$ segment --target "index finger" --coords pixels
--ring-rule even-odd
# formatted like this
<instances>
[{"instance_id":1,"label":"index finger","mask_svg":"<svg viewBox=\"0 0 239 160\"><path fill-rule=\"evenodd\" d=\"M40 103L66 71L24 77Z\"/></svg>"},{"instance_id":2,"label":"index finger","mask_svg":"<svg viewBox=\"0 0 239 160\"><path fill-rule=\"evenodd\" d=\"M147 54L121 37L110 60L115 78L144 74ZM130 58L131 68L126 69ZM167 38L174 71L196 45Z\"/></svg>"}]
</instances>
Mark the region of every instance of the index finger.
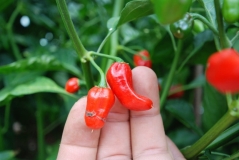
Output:
<instances>
[{"instance_id":1,"label":"index finger","mask_svg":"<svg viewBox=\"0 0 239 160\"><path fill-rule=\"evenodd\" d=\"M168 150L168 147L163 125L162 118L160 114L159 107L159 96L157 76L155 74L152 70L146 67L136 67L133 71L133 82L135 91L139 94L150 98L153 102L153 108L149 110L145 111L131 111L130 123L131 123L132 150L133 154L133 159L137 160L141 159L145 159L149 160L154 159L160 159L169 160L173 158Z\"/></svg>"},{"instance_id":2,"label":"index finger","mask_svg":"<svg viewBox=\"0 0 239 160\"><path fill-rule=\"evenodd\" d=\"M96 159L97 149L100 134L100 130L94 130L92 133L92 129L88 128L85 124L84 118L86 103L86 97L83 97L75 103L70 112L67 119L64 129L60 146L58 154L57 160L77 160L81 159L94 160Z\"/></svg>"}]
</instances>

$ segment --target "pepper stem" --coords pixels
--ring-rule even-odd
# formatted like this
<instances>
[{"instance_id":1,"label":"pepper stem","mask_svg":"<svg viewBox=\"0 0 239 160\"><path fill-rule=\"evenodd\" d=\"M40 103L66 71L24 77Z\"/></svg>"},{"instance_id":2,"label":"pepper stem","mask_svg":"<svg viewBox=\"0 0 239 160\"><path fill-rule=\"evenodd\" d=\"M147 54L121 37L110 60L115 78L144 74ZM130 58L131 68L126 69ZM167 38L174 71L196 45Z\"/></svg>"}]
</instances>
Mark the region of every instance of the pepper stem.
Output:
<instances>
[{"instance_id":1,"label":"pepper stem","mask_svg":"<svg viewBox=\"0 0 239 160\"><path fill-rule=\"evenodd\" d=\"M106 80L105 79L105 75L101 68L96 64L92 57L89 57L88 59L91 63L97 70L100 74L100 81L98 85L100 87L107 87Z\"/></svg>"},{"instance_id":2,"label":"pepper stem","mask_svg":"<svg viewBox=\"0 0 239 160\"><path fill-rule=\"evenodd\" d=\"M163 108L164 106L164 104L168 95L168 92L170 88L174 75L174 74L176 70L179 58L180 53L182 49L183 43L182 39L181 41L180 39L178 42L177 50L174 57L171 68L169 72L169 74L164 88L163 89L162 96L160 98L160 104L161 110L165 108Z\"/></svg>"},{"instance_id":3,"label":"pepper stem","mask_svg":"<svg viewBox=\"0 0 239 160\"><path fill-rule=\"evenodd\" d=\"M90 52L89 51L89 55L94 55L102 57L111 59L118 62L124 62L121 58L111 55L107 55L102 53L92 52L94 51Z\"/></svg>"},{"instance_id":4,"label":"pepper stem","mask_svg":"<svg viewBox=\"0 0 239 160\"><path fill-rule=\"evenodd\" d=\"M221 48L230 48L232 46L230 41L227 36L225 32L224 27L222 16L222 12L221 8L220 1L216 0L214 0L214 4L215 8L216 16L218 27L219 35L220 39L218 40L220 40Z\"/></svg>"},{"instance_id":5,"label":"pepper stem","mask_svg":"<svg viewBox=\"0 0 239 160\"><path fill-rule=\"evenodd\" d=\"M210 28L211 30L215 35L216 36L220 35L219 34L215 27L204 17L202 15L195 13L190 13L190 15L191 15L193 19L197 19L204 23L204 24L208 26L209 30Z\"/></svg>"}]
</instances>

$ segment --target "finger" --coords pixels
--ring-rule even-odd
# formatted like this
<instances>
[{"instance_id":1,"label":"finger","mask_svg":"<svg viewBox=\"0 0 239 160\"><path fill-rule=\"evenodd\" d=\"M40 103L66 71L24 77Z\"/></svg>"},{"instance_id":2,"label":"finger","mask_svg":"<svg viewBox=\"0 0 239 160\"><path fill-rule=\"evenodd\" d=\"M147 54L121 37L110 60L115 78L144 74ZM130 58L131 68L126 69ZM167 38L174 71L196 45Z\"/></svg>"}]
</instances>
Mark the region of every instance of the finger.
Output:
<instances>
[{"instance_id":1,"label":"finger","mask_svg":"<svg viewBox=\"0 0 239 160\"><path fill-rule=\"evenodd\" d=\"M122 160L122 159L126 160L130 160L131 158L130 136L129 117L129 112L126 108L122 106L118 100L116 100L116 101L108 116L104 127L102 128L101 133L98 152L97 159L105 159Z\"/></svg>"},{"instance_id":2,"label":"finger","mask_svg":"<svg viewBox=\"0 0 239 160\"><path fill-rule=\"evenodd\" d=\"M159 110L159 104L158 83L157 78L154 72L150 69L146 67L136 67L133 71L133 82L135 91L139 94L149 97L153 102L153 108L149 110L140 112L135 111L131 111L131 119L130 117L131 129L132 144L133 160L143 160L147 159L148 160L158 159L169 160L173 158L169 153L165 134L162 119Z\"/></svg>"},{"instance_id":3,"label":"finger","mask_svg":"<svg viewBox=\"0 0 239 160\"><path fill-rule=\"evenodd\" d=\"M94 130L92 133L92 129L88 128L85 124L84 117L86 105L86 96L75 103L70 112L67 119L64 129L59 150L57 159L60 160L77 160L81 159L94 160L96 159L97 149L100 132L100 130Z\"/></svg>"},{"instance_id":4,"label":"finger","mask_svg":"<svg viewBox=\"0 0 239 160\"><path fill-rule=\"evenodd\" d=\"M167 137L166 136L167 140L169 149L171 152L175 160L186 160L175 144L172 142L172 140Z\"/></svg>"}]
</instances>

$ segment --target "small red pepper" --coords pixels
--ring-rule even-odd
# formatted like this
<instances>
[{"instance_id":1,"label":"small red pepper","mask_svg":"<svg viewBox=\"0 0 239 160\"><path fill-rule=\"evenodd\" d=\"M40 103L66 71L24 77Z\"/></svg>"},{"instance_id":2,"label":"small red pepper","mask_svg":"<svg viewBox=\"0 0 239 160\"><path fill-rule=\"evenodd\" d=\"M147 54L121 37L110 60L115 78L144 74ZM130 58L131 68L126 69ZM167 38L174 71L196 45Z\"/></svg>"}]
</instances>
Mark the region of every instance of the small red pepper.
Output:
<instances>
[{"instance_id":1,"label":"small red pepper","mask_svg":"<svg viewBox=\"0 0 239 160\"><path fill-rule=\"evenodd\" d=\"M171 87L169 91L169 96L166 98L171 99L180 98L184 95L184 91L182 89L182 85L180 84L176 84L172 86Z\"/></svg>"},{"instance_id":2,"label":"small red pepper","mask_svg":"<svg viewBox=\"0 0 239 160\"><path fill-rule=\"evenodd\" d=\"M99 129L103 127L107 116L114 103L115 99L115 98L114 94L110 88L107 88L95 86L89 90L87 97L87 103L85 115L85 122L87 126L93 129Z\"/></svg>"},{"instance_id":3,"label":"small red pepper","mask_svg":"<svg viewBox=\"0 0 239 160\"><path fill-rule=\"evenodd\" d=\"M151 109L153 107L153 103L149 98L142 96L138 94L133 90L132 73L130 66L126 63L122 62L116 62L112 64L108 70L106 75L107 81L112 90L121 103L123 105L127 108L131 110L140 111Z\"/></svg>"},{"instance_id":4,"label":"small red pepper","mask_svg":"<svg viewBox=\"0 0 239 160\"><path fill-rule=\"evenodd\" d=\"M148 51L147 50L143 50L134 55L134 58L133 56L135 66L145 66L151 68L152 68L152 61L150 59L150 55Z\"/></svg>"},{"instance_id":5,"label":"small red pepper","mask_svg":"<svg viewBox=\"0 0 239 160\"><path fill-rule=\"evenodd\" d=\"M72 78L71 78L67 81L65 86L65 90L70 93L74 93L78 91L80 89L79 80L78 78L74 77Z\"/></svg>"}]
</instances>

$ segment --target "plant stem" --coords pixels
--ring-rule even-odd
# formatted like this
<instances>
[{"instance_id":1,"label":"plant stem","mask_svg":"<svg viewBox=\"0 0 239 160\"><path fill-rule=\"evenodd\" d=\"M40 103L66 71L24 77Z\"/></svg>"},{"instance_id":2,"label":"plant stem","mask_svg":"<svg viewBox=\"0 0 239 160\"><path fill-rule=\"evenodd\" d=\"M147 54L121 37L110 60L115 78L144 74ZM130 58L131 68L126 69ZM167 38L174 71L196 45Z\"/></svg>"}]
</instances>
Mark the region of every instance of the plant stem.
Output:
<instances>
[{"instance_id":1,"label":"plant stem","mask_svg":"<svg viewBox=\"0 0 239 160\"><path fill-rule=\"evenodd\" d=\"M211 30L217 37L219 34L219 33L216 29L206 18L199 14L195 13L190 13L190 15L194 18L192 19L197 19L204 23L204 24L208 26L209 30L210 28Z\"/></svg>"},{"instance_id":2,"label":"plant stem","mask_svg":"<svg viewBox=\"0 0 239 160\"><path fill-rule=\"evenodd\" d=\"M199 1L202 5L206 13L208 21L209 21L209 23L215 27L213 28L217 28L215 26L214 18L213 20L211 14L209 11L211 9L208 9L208 6L204 3L208 3L206 2L208 1L200 0ZM217 35L216 37L215 33L213 36L214 38L216 49L219 50L221 49L219 42L219 39Z\"/></svg>"},{"instance_id":3,"label":"plant stem","mask_svg":"<svg viewBox=\"0 0 239 160\"><path fill-rule=\"evenodd\" d=\"M230 112L231 111L227 111L225 115L207 132L195 143L192 146L182 150L182 152L185 158L188 159L192 159L194 158L204 149L218 136L234 122L238 119L237 118L231 115Z\"/></svg>"},{"instance_id":4,"label":"plant stem","mask_svg":"<svg viewBox=\"0 0 239 160\"><path fill-rule=\"evenodd\" d=\"M20 53L19 49L17 45L13 34L13 30L12 27L14 22L16 18L19 13L22 6L22 3L19 3L17 6L17 7L13 12L6 26L7 31L7 35L10 42L10 44L13 50L13 53L16 59L18 60L22 59L22 57Z\"/></svg>"},{"instance_id":5,"label":"plant stem","mask_svg":"<svg viewBox=\"0 0 239 160\"><path fill-rule=\"evenodd\" d=\"M90 60L91 64L97 69L100 74L100 81L98 85L100 87L107 87L106 80L105 79L105 75L101 68L97 65L93 59L93 58L90 57L88 60Z\"/></svg>"},{"instance_id":6,"label":"plant stem","mask_svg":"<svg viewBox=\"0 0 239 160\"><path fill-rule=\"evenodd\" d=\"M204 45L203 44L199 44L201 45L196 46L188 55L181 64L178 68L177 70L178 74L181 70L193 55L195 55L195 53L196 53L200 50L198 49L202 49L200 48Z\"/></svg>"},{"instance_id":7,"label":"plant stem","mask_svg":"<svg viewBox=\"0 0 239 160\"><path fill-rule=\"evenodd\" d=\"M84 47L79 37L78 36L73 24L72 20L71 20L65 0L56 0L58 9L59 9L63 22L70 37L73 43L77 53L80 56L78 57L83 57L87 52L87 51Z\"/></svg>"},{"instance_id":8,"label":"plant stem","mask_svg":"<svg viewBox=\"0 0 239 160\"><path fill-rule=\"evenodd\" d=\"M117 52L117 49L116 49L118 45L118 30L117 30L111 35L110 40L110 54L108 55L115 56L116 56ZM124 0L116 0L118 1L114 1L114 5L113 12L114 10L113 14L113 17L118 17L120 14L122 7L123 9ZM112 61L110 60L107 61L106 69L109 69L107 68L111 65Z\"/></svg>"},{"instance_id":9,"label":"plant stem","mask_svg":"<svg viewBox=\"0 0 239 160\"><path fill-rule=\"evenodd\" d=\"M175 53L176 53L177 49L174 36L170 30L169 26L167 26L167 30L172 42L173 48Z\"/></svg>"},{"instance_id":10,"label":"plant stem","mask_svg":"<svg viewBox=\"0 0 239 160\"><path fill-rule=\"evenodd\" d=\"M107 58L111 59L118 62L124 62L121 58L114 56L109 55L101 53L91 52L89 52L90 55L94 55Z\"/></svg>"},{"instance_id":11,"label":"plant stem","mask_svg":"<svg viewBox=\"0 0 239 160\"><path fill-rule=\"evenodd\" d=\"M58 117L58 119L57 119L46 127L45 127L44 131L44 135L45 135L49 133L55 128L61 124L65 121L65 116L60 116L62 117Z\"/></svg>"},{"instance_id":12,"label":"plant stem","mask_svg":"<svg viewBox=\"0 0 239 160\"><path fill-rule=\"evenodd\" d=\"M85 74L84 75L85 80L87 89L89 90L90 89L94 86L94 83L91 70L90 63L91 62L86 61L81 63L82 69Z\"/></svg>"},{"instance_id":13,"label":"plant stem","mask_svg":"<svg viewBox=\"0 0 239 160\"><path fill-rule=\"evenodd\" d=\"M3 136L2 127L0 124L0 151L3 151L4 149L4 143L3 138L4 140Z\"/></svg>"},{"instance_id":14,"label":"plant stem","mask_svg":"<svg viewBox=\"0 0 239 160\"><path fill-rule=\"evenodd\" d=\"M3 135L4 134L7 132L9 125L9 119L10 113L11 101L7 101L6 107L5 110L4 125L1 131Z\"/></svg>"},{"instance_id":15,"label":"plant stem","mask_svg":"<svg viewBox=\"0 0 239 160\"><path fill-rule=\"evenodd\" d=\"M229 157L222 160L234 160L239 157L239 151Z\"/></svg>"},{"instance_id":16,"label":"plant stem","mask_svg":"<svg viewBox=\"0 0 239 160\"><path fill-rule=\"evenodd\" d=\"M111 30L111 32L110 30L104 39L101 43L98 49L97 48L97 53L99 53L108 39L112 34L115 30Z\"/></svg>"},{"instance_id":17,"label":"plant stem","mask_svg":"<svg viewBox=\"0 0 239 160\"><path fill-rule=\"evenodd\" d=\"M63 22L69 35L71 40L72 40L73 44L78 55L81 60L82 64L82 68L85 78L87 85L86 85L88 90L94 86L94 83L93 78L91 73L90 68L89 62L86 61L82 58L88 54L88 52L83 45L80 39L77 34L76 30L75 29L72 21L69 14L65 0L56 0L57 4L57 6L61 15Z\"/></svg>"},{"instance_id":18,"label":"plant stem","mask_svg":"<svg viewBox=\"0 0 239 160\"><path fill-rule=\"evenodd\" d=\"M120 45L119 44L117 48L119 49L117 50L123 50L133 55L138 52L137 51L133 50L130 48Z\"/></svg>"},{"instance_id":19,"label":"plant stem","mask_svg":"<svg viewBox=\"0 0 239 160\"><path fill-rule=\"evenodd\" d=\"M219 36L220 43L222 48L230 48L232 46L230 41L227 36L225 32L224 27L222 16L222 12L220 4L220 1L218 0L214 0L214 4L215 8L216 16L218 26Z\"/></svg>"},{"instance_id":20,"label":"plant stem","mask_svg":"<svg viewBox=\"0 0 239 160\"><path fill-rule=\"evenodd\" d=\"M231 40L232 45L232 47L237 40L238 40L239 36L239 32L238 30L236 34Z\"/></svg>"},{"instance_id":21,"label":"plant stem","mask_svg":"<svg viewBox=\"0 0 239 160\"><path fill-rule=\"evenodd\" d=\"M38 160L44 160L44 135L43 122L42 107L41 98L38 94L37 99L37 103L38 101L37 106L36 116L37 128L37 134L38 150Z\"/></svg>"},{"instance_id":22,"label":"plant stem","mask_svg":"<svg viewBox=\"0 0 239 160\"><path fill-rule=\"evenodd\" d=\"M181 49L182 51L183 42L182 40L178 40L177 51L175 53L174 58L172 63L171 68L169 72L168 79L167 77L166 83L163 89L162 94L160 98L160 105L162 111L164 108L164 104L168 95L168 92L170 88L174 75L178 62L180 55Z\"/></svg>"}]
</instances>

